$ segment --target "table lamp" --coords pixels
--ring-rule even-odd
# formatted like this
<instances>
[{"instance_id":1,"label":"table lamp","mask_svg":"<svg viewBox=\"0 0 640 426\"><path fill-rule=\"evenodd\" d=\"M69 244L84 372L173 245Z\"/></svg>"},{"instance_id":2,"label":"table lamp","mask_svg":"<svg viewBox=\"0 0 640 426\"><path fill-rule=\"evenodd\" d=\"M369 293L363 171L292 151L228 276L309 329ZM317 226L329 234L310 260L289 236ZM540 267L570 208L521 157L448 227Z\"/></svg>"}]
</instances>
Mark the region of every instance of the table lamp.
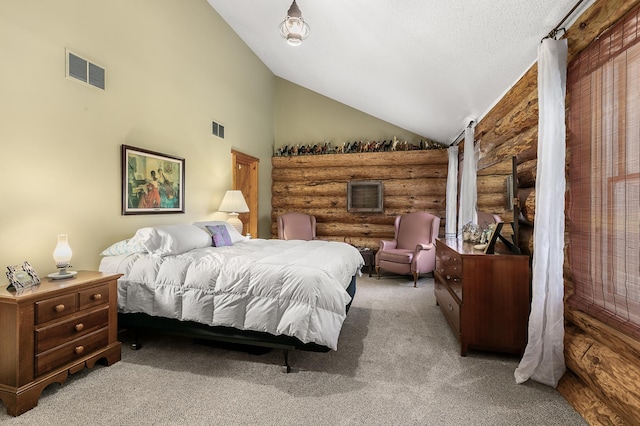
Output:
<instances>
[{"instance_id":1,"label":"table lamp","mask_svg":"<svg viewBox=\"0 0 640 426\"><path fill-rule=\"evenodd\" d=\"M219 211L228 213L228 217L227 222L229 223L242 235L243 223L238 217L239 213L245 213L250 211L241 191L239 190L227 190L219 207Z\"/></svg>"},{"instance_id":2,"label":"table lamp","mask_svg":"<svg viewBox=\"0 0 640 426\"><path fill-rule=\"evenodd\" d=\"M76 275L77 271L68 271L67 268L71 267L70 262L72 255L72 250L68 243L68 239L67 234L58 234L58 241L53 253L53 257L56 263L56 267L58 268L58 272L50 274L47 277L54 279L60 279L69 278Z\"/></svg>"}]
</instances>

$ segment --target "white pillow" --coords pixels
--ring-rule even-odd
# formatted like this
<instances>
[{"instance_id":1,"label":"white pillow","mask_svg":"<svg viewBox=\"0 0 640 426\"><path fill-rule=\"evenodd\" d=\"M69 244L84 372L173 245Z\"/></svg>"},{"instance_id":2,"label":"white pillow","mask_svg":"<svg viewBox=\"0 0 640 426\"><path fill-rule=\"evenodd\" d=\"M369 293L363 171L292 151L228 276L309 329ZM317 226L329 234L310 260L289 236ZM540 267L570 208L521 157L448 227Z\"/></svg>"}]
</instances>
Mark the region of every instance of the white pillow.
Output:
<instances>
[{"instance_id":1,"label":"white pillow","mask_svg":"<svg viewBox=\"0 0 640 426\"><path fill-rule=\"evenodd\" d=\"M139 229L131 240L130 244L134 243L141 243L152 256L159 256L174 255L183 253L193 249L211 246L211 237L207 232L196 226L189 224L177 224L143 228Z\"/></svg>"},{"instance_id":2,"label":"white pillow","mask_svg":"<svg viewBox=\"0 0 640 426\"><path fill-rule=\"evenodd\" d=\"M146 249L140 242L134 241L131 239L128 239L117 242L110 246L100 253L101 256L114 256L126 254L143 253L147 251Z\"/></svg>"},{"instance_id":3,"label":"white pillow","mask_svg":"<svg viewBox=\"0 0 640 426\"><path fill-rule=\"evenodd\" d=\"M202 222L194 222L193 224L208 233L210 232L206 228L206 226L225 225L233 243L235 243L247 240L247 237L241 235L232 225L225 221L204 221Z\"/></svg>"}]
</instances>

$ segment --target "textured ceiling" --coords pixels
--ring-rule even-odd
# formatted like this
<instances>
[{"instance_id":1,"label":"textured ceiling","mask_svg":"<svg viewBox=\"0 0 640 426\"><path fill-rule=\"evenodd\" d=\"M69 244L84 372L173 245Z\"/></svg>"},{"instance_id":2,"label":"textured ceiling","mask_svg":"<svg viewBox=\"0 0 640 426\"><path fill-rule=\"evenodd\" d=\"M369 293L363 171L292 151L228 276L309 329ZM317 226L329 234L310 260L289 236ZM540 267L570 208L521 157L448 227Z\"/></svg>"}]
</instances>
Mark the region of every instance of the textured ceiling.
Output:
<instances>
[{"instance_id":1,"label":"textured ceiling","mask_svg":"<svg viewBox=\"0 0 640 426\"><path fill-rule=\"evenodd\" d=\"M567 14L578 1L571 0L296 0L311 31L310 35L300 46L292 47L279 35L278 26L284 18L292 0L207 0L211 5L249 47L275 75L417 134L447 144L453 142L471 119L480 120L535 62L540 42ZM585 0L567 22L572 23L594 0Z\"/></svg>"}]
</instances>

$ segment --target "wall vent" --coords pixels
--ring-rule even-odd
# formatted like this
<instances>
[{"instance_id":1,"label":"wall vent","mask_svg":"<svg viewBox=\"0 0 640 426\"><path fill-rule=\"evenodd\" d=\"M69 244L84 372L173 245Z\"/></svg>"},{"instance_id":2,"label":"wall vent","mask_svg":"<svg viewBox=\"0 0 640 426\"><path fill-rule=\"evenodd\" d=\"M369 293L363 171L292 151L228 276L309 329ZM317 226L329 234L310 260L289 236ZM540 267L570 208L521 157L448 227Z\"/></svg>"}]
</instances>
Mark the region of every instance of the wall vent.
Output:
<instances>
[{"instance_id":1,"label":"wall vent","mask_svg":"<svg viewBox=\"0 0 640 426\"><path fill-rule=\"evenodd\" d=\"M383 181L349 181L347 188L347 212L371 212L373 213L384 212L383 201Z\"/></svg>"},{"instance_id":2,"label":"wall vent","mask_svg":"<svg viewBox=\"0 0 640 426\"><path fill-rule=\"evenodd\" d=\"M225 130L224 125L214 121L212 121L212 134L221 138L224 139L224 132Z\"/></svg>"},{"instance_id":3,"label":"wall vent","mask_svg":"<svg viewBox=\"0 0 640 426\"><path fill-rule=\"evenodd\" d=\"M104 68L91 62L72 52L67 49L66 52L66 76L80 82L102 90L106 90L105 80L106 78L106 72Z\"/></svg>"}]
</instances>

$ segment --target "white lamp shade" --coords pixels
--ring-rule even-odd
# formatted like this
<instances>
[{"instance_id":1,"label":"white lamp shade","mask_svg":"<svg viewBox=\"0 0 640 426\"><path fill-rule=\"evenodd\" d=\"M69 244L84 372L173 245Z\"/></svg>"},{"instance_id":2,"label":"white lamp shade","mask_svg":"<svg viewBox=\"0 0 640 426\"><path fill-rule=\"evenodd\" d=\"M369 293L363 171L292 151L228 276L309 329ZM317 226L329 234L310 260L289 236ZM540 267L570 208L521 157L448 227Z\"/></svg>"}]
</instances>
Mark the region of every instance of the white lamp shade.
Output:
<instances>
[{"instance_id":1,"label":"white lamp shade","mask_svg":"<svg viewBox=\"0 0 640 426\"><path fill-rule=\"evenodd\" d=\"M250 211L241 191L239 190L228 190L223 198L218 210L222 212L235 213L245 213Z\"/></svg>"},{"instance_id":2,"label":"white lamp shade","mask_svg":"<svg viewBox=\"0 0 640 426\"><path fill-rule=\"evenodd\" d=\"M71 248L68 243L67 234L58 234L58 241L53 253L53 257L56 263L56 266L62 268L69 266L70 261L72 256L72 252Z\"/></svg>"},{"instance_id":3,"label":"white lamp shade","mask_svg":"<svg viewBox=\"0 0 640 426\"><path fill-rule=\"evenodd\" d=\"M238 217L238 213L245 213L250 211L241 191L239 190L228 190L225 195L219 207L219 211L228 213L228 217L227 222L233 226L241 235L243 231L243 223Z\"/></svg>"}]
</instances>

